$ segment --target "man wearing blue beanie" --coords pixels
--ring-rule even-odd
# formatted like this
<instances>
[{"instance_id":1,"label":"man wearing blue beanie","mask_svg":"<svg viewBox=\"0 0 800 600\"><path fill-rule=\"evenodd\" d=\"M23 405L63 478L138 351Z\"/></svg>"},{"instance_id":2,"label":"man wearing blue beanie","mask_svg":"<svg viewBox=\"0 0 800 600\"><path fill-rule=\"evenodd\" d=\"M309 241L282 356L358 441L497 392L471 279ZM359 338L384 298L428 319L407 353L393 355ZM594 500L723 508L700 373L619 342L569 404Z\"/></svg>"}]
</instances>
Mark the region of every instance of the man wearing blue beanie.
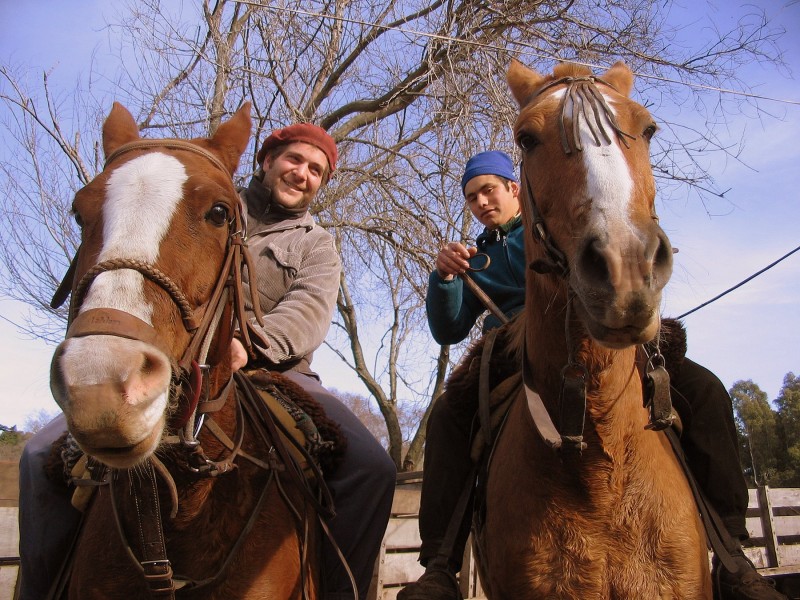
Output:
<instances>
[{"instance_id":1,"label":"man wearing blue beanie","mask_svg":"<svg viewBox=\"0 0 800 600\"><path fill-rule=\"evenodd\" d=\"M524 235L520 214L518 177L511 158L501 151L487 151L475 155L467 162L461 184L466 203L473 215L485 228L476 241L476 247L467 247L456 241L447 243L438 254L434 271L430 274L426 303L429 327L435 340L442 345L457 343L465 339L486 308L458 276L471 268L480 269L485 266L487 254L491 265L489 269L471 272L470 276L508 317L523 309L525 273ZM426 566L426 574L399 592L397 600L461 600L461 595L454 575L460 570L471 519L465 518L452 552L440 552L449 523L472 466L469 456L471 423L478 408L445 392L435 403L429 417L424 458L425 475L423 479L419 521L421 540L420 562ZM500 318L490 313L483 322L483 332L501 325Z\"/></svg>"},{"instance_id":2,"label":"man wearing blue beanie","mask_svg":"<svg viewBox=\"0 0 800 600\"><path fill-rule=\"evenodd\" d=\"M463 286L463 281L456 276L472 268L479 269L487 262L484 256L474 257L478 252L489 256L491 268L471 273L472 278L506 315L518 313L524 302L524 260L517 260L524 255L524 241L520 214L518 177L511 158L502 151L487 151L475 155L467 162L461 184L467 206L475 217L485 228L476 241L476 247L466 248L462 243L453 241L443 247L437 257L435 271L430 274L426 303L429 326L435 340L441 344L455 344L466 338L478 318L486 309L479 299ZM484 331L500 325L497 316L489 315L484 322Z\"/></svg>"}]
</instances>

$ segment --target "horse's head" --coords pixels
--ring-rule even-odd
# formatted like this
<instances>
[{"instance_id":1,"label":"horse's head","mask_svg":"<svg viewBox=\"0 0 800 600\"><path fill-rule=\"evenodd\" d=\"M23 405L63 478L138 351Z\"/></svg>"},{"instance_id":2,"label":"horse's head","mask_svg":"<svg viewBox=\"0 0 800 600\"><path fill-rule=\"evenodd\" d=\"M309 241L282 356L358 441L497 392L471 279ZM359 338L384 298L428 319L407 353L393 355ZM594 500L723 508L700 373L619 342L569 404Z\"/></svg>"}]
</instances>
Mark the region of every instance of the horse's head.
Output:
<instances>
[{"instance_id":1,"label":"horse's head","mask_svg":"<svg viewBox=\"0 0 800 600\"><path fill-rule=\"evenodd\" d=\"M74 197L73 210L81 231L81 244L74 267L70 326L65 340L56 348L51 367L51 391L66 416L70 431L84 451L112 467L127 468L147 458L159 446L167 421L184 395L185 380L198 346L212 347L207 363L231 361L224 347L214 356L212 338L231 313L217 320L215 302L228 294L217 281L228 276L232 247L241 241L240 201L231 179L248 142L251 127L250 104L245 105L228 121L220 126L212 138L188 141L140 139L134 118L124 107L115 103L102 128L106 168Z\"/></svg>"},{"instance_id":2,"label":"horse's head","mask_svg":"<svg viewBox=\"0 0 800 600\"><path fill-rule=\"evenodd\" d=\"M657 127L647 110L628 98L634 80L631 71L622 63L616 64L600 77L595 77L583 66L559 64L552 75L543 76L513 60L507 76L510 88L521 109L513 134L522 151L522 203L526 229L540 244L528 244L527 254L534 270L554 272L568 279L577 313L592 337L605 346L618 348L647 341L655 335L658 327L661 292L672 272L672 251L669 241L659 225L654 206L655 188L649 157L649 141Z\"/></svg>"}]
</instances>

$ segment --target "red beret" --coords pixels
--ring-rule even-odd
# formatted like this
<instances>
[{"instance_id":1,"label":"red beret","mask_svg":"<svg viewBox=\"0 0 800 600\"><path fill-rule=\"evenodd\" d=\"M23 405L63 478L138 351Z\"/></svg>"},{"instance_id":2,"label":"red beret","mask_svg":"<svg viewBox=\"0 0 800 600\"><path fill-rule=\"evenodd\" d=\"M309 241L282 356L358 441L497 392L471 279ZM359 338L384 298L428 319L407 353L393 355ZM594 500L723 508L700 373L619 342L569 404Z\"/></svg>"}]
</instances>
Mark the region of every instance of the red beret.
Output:
<instances>
[{"instance_id":1,"label":"red beret","mask_svg":"<svg viewBox=\"0 0 800 600\"><path fill-rule=\"evenodd\" d=\"M298 123L274 131L263 143L257 155L257 164L262 165L267 153L271 149L294 142L304 142L316 146L327 156L331 174L335 170L338 154L335 141L322 127L308 123Z\"/></svg>"}]
</instances>

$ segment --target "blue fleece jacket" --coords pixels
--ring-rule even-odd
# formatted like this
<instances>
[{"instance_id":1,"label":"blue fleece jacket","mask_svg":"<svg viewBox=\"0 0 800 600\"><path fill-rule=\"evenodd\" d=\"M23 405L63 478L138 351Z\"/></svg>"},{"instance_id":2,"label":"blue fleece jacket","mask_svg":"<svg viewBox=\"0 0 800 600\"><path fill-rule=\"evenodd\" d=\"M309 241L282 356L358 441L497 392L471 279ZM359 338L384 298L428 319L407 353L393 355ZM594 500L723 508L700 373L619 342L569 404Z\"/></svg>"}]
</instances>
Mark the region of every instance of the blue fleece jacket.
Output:
<instances>
[{"instance_id":1,"label":"blue fleece jacket","mask_svg":"<svg viewBox=\"0 0 800 600\"><path fill-rule=\"evenodd\" d=\"M506 226L492 230L485 230L477 239L476 243L479 253L486 253L491 259L490 266L485 271L468 272L470 276L507 316L511 317L523 308L525 276L524 233L520 217L516 217ZM457 277L450 281L444 281L435 270L430 274L426 302L428 322L434 339L441 345L458 343L466 338L479 317L486 309L477 297L465 287L462 280ZM484 319L483 332L501 325L497 318L490 314ZM469 260L472 267L479 268L485 264L485 258L479 255Z\"/></svg>"}]
</instances>

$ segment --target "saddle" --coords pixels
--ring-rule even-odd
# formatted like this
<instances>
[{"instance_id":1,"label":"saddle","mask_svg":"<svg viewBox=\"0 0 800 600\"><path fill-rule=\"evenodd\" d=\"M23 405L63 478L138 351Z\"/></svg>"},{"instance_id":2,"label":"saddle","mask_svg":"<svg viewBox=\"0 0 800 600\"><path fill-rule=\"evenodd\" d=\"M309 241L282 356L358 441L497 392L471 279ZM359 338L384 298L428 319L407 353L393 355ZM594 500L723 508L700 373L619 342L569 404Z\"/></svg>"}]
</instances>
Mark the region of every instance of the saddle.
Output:
<instances>
[{"instance_id":1,"label":"saddle","mask_svg":"<svg viewBox=\"0 0 800 600\"><path fill-rule=\"evenodd\" d=\"M329 474L336 470L346 449L347 441L341 432L339 425L326 415L322 406L300 386L278 373L261 369L250 369L243 372L256 390L267 411L272 415L280 439L279 444L287 449L292 461L304 475L310 485L315 485L318 472ZM103 484L105 470L83 453L69 434L65 433L54 442L46 469L48 477L75 486L72 499L73 506L80 511L85 510L96 487ZM211 421L207 421L207 426L213 429L216 436L225 436Z\"/></svg>"}]
</instances>

